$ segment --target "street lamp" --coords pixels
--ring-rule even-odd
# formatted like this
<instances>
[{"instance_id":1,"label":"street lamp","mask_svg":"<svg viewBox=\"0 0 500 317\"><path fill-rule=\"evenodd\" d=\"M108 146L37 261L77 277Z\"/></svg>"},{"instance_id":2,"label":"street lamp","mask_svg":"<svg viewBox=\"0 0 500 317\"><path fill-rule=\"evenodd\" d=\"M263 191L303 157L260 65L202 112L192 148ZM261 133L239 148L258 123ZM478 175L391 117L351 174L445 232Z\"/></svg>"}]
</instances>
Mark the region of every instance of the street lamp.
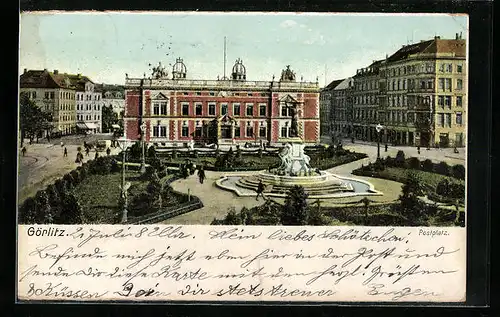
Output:
<instances>
[{"instance_id":1,"label":"street lamp","mask_svg":"<svg viewBox=\"0 0 500 317\"><path fill-rule=\"evenodd\" d=\"M380 158L380 139L381 131L382 131L384 127L380 124L377 124L376 128L377 134L378 132L377 145L377 160L381 159Z\"/></svg>"},{"instance_id":2,"label":"street lamp","mask_svg":"<svg viewBox=\"0 0 500 317\"><path fill-rule=\"evenodd\" d=\"M141 160L140 173L143 174L144 174L146 170L145 163L145 144L144 135L146 128L146 123L143 121L140 126L141 133L141 137L142 155Z\"/></svg>"},{"instance_id":3,"label":"street lamp","mask_svg":"<svg viewBox=\"0 0 500 317\"><path fill-rule=\"evenodd\" d=\"M120 189L121 187L121 199L122 197L124 203L123 206L122 214L122 218L121 222L126 224L127 220L127 216L128 212L127 210L128 206L127 191L130 186L130 183L125 183L125 171L126 153L128 146L129 148L130 142L124 137L120 137L122 138L117 139L118 145L122 151L122 179Z\"/></svg>"}]
</instances>

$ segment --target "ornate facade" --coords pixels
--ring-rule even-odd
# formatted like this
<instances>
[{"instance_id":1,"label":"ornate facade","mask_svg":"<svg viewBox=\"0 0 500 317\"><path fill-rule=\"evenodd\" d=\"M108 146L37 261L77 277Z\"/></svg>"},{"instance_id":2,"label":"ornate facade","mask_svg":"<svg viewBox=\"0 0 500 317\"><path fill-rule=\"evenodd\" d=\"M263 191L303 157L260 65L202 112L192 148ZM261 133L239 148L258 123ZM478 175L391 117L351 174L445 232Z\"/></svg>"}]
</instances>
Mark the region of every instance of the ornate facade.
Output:
<instances>
[{"instance_id":1,"label":"ornate facade","mask_svg":"<svg viewBox=\"0 0 500 317\"><path fill-rule=\"evenodd\" d=\"M125 111L124 126L126 139L137 140L141 138L140 126L144 121L146 128L143 135L145 142L166 145L180 146L191 141L206 144L232 144L250 142L282 143L299 136L305 143L319 143L319 82L297 82L289 66L284 70L279 81L273 79L269 81L247 81L246 76L246 68L239 58L233 67L230 79L212 80L195 80L187 78L187 68L182 59L178 58L173 66L171 76L157 68L153 69L152 77L146 78L126 78L125 93Z\"/></svg>"}]
</instances>

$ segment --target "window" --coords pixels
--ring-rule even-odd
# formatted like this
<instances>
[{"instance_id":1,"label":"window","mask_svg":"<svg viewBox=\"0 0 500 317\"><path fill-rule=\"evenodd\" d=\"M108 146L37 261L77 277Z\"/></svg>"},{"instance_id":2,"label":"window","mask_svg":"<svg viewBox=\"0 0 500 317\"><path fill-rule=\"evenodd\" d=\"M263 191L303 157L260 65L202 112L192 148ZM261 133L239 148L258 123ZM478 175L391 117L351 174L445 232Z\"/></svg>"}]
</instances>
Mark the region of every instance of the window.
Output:
<instances>
[{"instance_id":1,"label":"window","mask_svg":"<svg viewBox=\"0 0 500 317\"><path fill-rule=\"evenodd\" d=\"M451 78L446 78L445 81L445 90L447 91L451 91Z\"/></svg>"},{"instance_id":2,"label":"window","mask_svg":"<svg viewBox=\"0 0 500 317\"><path fill-rule=\"evenodd\" d=\"M288 135L287 136L288 128L285 126L281 128L281 136L282 138L286 138Z\"/></svg>"},{"instance_id":3,"label":"window","mask_svg":"<svg viewBox=\"0 0 500 317\"><path fill-rule=\"evenodd\" d=\"M265 104L260 104L259 107L259 115L262 116L266 116L267 110L267 105Z\"/></svg>"},{"instance_id":4,"label":"window","mask_svg":"<svg viewBox=\"0 0 500 317\"><path fill-rule=\"evenodd\" d=\"M164 115L168 114L167 113L167 102L160 102L160 113Z\"/></svg>"},{"instance_id":5,"label":"window","mask_svg":"<svg viewBox=\"0 0 500 317\"><path fill-rule=\"evenodd\" d=\"M451 73L453 70L452 71L453 67L452 66L454 65L451 64L447 64L446 67L446 72L447 72Z\"/></svg>"},{"instance_id":6,"label":"window","mask_svg":"<svg viewBox=\"0 0 500 317\"><path fill-rule=\"evenodd\" d=\"M456 99L456 106L458 107L462 107L462 96L457 96Z\"/></svg>"},{"instance_id":7,"label":"window","mask_svg":"<svg viewBox=\"0 0 500 317\"><path fill-rule=\"evenodd\" d=\"M253 104L246 104L246 115L249 116L253 116Z\"/></svg>"},{"instance_id":8,"label":"window","mask_svg":"<svg viewBox=\"0 0 500 317\"><path fill-rule=\"evenodd\" d=\"M445 66L444 64L440 64L440 69L439 67L440 72L444 72Z\"/></svg>"},{"instance_id":9,"label":"window","mask_svg":"<svg viewBox=\"0 0 500 317\"><path fill-rule=\"evenodd\" d=\"M251 126L247 126L246 129L246 136L248 137L252 137L254 136L253 131L253 127Z\"/></svg>"},{"instance_id":10,"label":"window","mask_svg":"<svg viewBox=\"0 0 500 317\"><path fill-rule=\"evenodd\" d=\"M215 96L215 92L210 92L209 95L211 96Z\"/></svg>"},{"instance_id":11,"label":"window","mask_svg":"<svg viewBox=\"0 0 500 317\"><path fill-rule=\"evenodd\" d=\"M221 115L226 115L228 110L228 108L227 104L221 104Z\"/></svg>"},{"instance_id":12,"label":"window","mask_svg":"<svg viewBox=\"0 0 500 317\"><path fill-rule=\"evenodd\" d=\"M259 129L259 137L266 137L267 131L266 127L261 126Z\"/></svg>"},{"instance_id":13,"label":"window","mask_svg":"<svg viewBox=\"0 0 500 317\"><path fill-rule=\"evenodd\" d=\"M234 131L234 136L236 137L240 137L241 135L240 127L239 126L235 126Z\"/></svg>"},{"instance_id":14,"label":"window","mask_svg":"<svg viewBox=\"0 0 500 317\"><path fill-rule=\"evenodd\" d=\"M444 96L438 96L438 105L442 107L444 107Z\"/></svg>"},{"instance_id":15,"label":"window","mask_svg":"<svg viewBox=\"0 0 500 317\"><path fill-rule=\"evenodd\" d=\"M215 107L216 107L215 103L211 103L207 105L209 106L208 107L209 115L212 116L216 114Z\"/></svg>"},{"instance_id":16,"label":"window","mask_svg":"<svg viewBox=\"0 0 500 317\"><path fill-rule=\"evenodd\" d=\"M458 90L462 90L463 88L463 83L462 79L457 79L457 84L456 89Z\"/></svg>"},{"instance_id":17,"label":"window","mask_svg":"<svg viewBox=\"0 0 500 317\"><path fill-rule=\"evenodd\" d=\"M438 113L438 126L443 127L444 127L444 114L440 113L439 115Z\"/></svg>"},{"instance_id":18,"label":"window","mask_svg":"<svg viewBox=\"0 0 500 317\"><path fill-rule=\"evenodd\" d=\"M248 93L248 96L253 96L253 94L252 93Z\"/></svg>"},{"instance_id":19,"label":"window","mask_svg":"<svg viewBox=\"0 0 500 317\"><path fill-rule=\"evenodd\" d=\"M462 67L464 66L460 65L457 65L457 71L458 73L462 73Z\"/></svg>"},{"instance_id":20,"label":"window","mask_svg":"<svg viewBox=\"0 0 500 317\"><path fill-rule=\"evenodd\" d=\"M184 92L184 93L182 94L186 96L190 94L188 92Z\"/></svg>"},{"instance_id":21,"label":"window","mask_svg":"<svg viewBox=\"0 0 500 317\"><path fill-rule=\"evenodd\" d=\"M188 116L189 114L189 104L182 104L182 115L184 116Z\"/></svg>"},{"instance_id":22,"label":"window","mask_svg":"<svg viewBox=\"0 0 500 317\"><path fill-rule=\"evenodd\" d=\"M423 89L427 88L426 87L426 82L422 80L420 84L420 88Z\"/></svg>"},{"instance_id":23,"label":"window","mask_svg":"<svg viewBox=\"0 0 500 317\"><path fill-rule=\"evenodd\" d=\"M195 104L195 115L197 116L201 116L202 114L202 104L198 103L199 104Z\"/></svg>"},{"instance_id":24,"label":"window","mask_svg":"<svg viewBox=\"0 0 500 317\"><path fill-rule=\"evenodd\" d=\"M451 115L452 114L448 113L446 114L445 115L445 123L446 127L451 127Z\"/></svg>"},{"instance_id":25,"label":"window","mask_svg":"<svg viewBox=\"0 0 500 317\"><path fill-rule=\"evenodd\" d=\"M445 106L448 106L446 107L451 108L451 96L445 96Z\"/></svg>"},{"instance_id":26,"label":"window","mask_svg":"<svg viewBox=\"0 0 500 317\"><path fill-rule=\"evenodd\" d=\"M237 103L233 104L233 115L236 116L240 116L240 104L235 104Z\"/></svg>"},{"instance_id":27,"label":"window","mask_svg":"<svg viewBox=\"0 0 500 317\"><path fill-rule=\"evenodd\" d=\"M181 133L182 137L188 137L189 132L189 128L187 126L183 126L182 129Z\"/></svg>"},{"instance_id":28,"label":"window","mask_svg":"<svg viewBox=\"0 0 500 317\"><path fill-rule=\"evenodd\" d=\"M159 103L153 103L153 115L160 115L160 107Z\"/></svg>"},{"instance_id":29,"label":"window","mask_svg":"<svg viewBox=\"0 0 500 317\"><path fill-rule=\"evenodd\" d=\"M432 89L433 87L433 81L432 80L428 80L427 83L427 89Z\"/></svg>"},{"instance_id":30,"label":"window","mask_svg":"<svg viewBox=\"0 0 500 317\"><path fill-rule=\"evenodd\" d=\"M265 97L266 95L266 93L261 93L260 96Z\"/></svg>"},{"instance_id":31,"label":"window","mask_svg":"<svg viewBox=\"0 0 500 317\"><path fill-rule=\"evenodd\" d=\"M440 90L444 90L444 78L439 78L439 88Z\"/></svg>"},{"instance_id":32,"label":"window","mask_svg":"<svg viewBox=\"0 0 500 317\"><path fill-rule=\"evenodd\" d=\"M456 115L456 124L458 125L462 125L462 114L461 112L457 112Z\"/></svg>"},{"instance_id":33,"label":"window","mask_svg":"<svg viewBox=\"0 0 500 317\"><path fill-rule=\"evenodd\" d=\"M196 92L197 97L198 96L201 96L201 92Z\"/></svg>"}]
</instances>

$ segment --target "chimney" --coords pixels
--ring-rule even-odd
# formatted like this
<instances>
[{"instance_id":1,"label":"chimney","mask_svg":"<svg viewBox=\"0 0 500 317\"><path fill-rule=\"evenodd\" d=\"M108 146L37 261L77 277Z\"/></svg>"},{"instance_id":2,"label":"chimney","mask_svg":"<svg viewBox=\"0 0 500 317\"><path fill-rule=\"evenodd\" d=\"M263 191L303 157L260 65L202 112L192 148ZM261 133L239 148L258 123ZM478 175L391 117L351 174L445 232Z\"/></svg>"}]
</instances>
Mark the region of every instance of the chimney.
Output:
<instances>
[{"instance_id":1,"label":"chimney","mask_svg":"<svg viewBox=\"0 0 500 317\"><path fill-rule=\"evenodd\" d=\"M49 70L45 69L44 68L44 72L47 72Z\"/></svg>"},{"instance_id":2,"label":"chimney","mask_svg":"<svg viewBox=\"0 0 500 317\"><path fill-rule=\"evenodd\" d=\"M22 73L26 74L27 72L27 68L24 68L24 72Z\"/></svg>"},{"instance_id":3,"label":"chimney","mask_svg":"<svg viewBox=\"0 0 500 317\"><path fill-rule=\"evenodd\" d=\"M81 74L80 73L76 75L78 76L76 77L81 78Z\"/></svg>"},{"instance_id":4,"label":"chimney","mask_svg":"<svg viewBox=\"0 0 500 317\"><path fill-rule=\"evenodd\" d=\"M56 68L53 73L56 75L58 74L58 70Z\"/></svg>"},{"instance_id":5,"label":"chimney","mask_svg":"<svg viewBox=\"0 0 500 317\"><path fill-rule=\"evenodd\" d=\"M462 32L460 32L459 39L462 39Z\"/></svg>"}]
</instances>

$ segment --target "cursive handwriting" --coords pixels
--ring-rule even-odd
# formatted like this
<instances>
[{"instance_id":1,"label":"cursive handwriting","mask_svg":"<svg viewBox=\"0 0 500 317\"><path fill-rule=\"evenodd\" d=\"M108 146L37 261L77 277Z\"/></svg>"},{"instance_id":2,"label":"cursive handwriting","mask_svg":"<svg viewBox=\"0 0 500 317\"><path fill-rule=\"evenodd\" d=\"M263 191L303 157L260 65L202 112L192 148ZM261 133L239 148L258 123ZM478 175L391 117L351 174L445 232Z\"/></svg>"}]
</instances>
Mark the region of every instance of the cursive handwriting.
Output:
<instances>
[{"instance_id":1,"label":"cursive handwriting","mask_svg":"<svg viewBox=\"0 0 500 317\"><path fill-rule=\"evenodd\" d=\"M372 296L379 295L392 296L391 299L394 300L398 300L408 296L421 296L425 297L432 296L436 296L440 295L431 291L426 291L419 288L404 287L404 288L396 290L387 290L385 284L368 284L369 289L367 294Z\"/></svg>"}]
</instances>

